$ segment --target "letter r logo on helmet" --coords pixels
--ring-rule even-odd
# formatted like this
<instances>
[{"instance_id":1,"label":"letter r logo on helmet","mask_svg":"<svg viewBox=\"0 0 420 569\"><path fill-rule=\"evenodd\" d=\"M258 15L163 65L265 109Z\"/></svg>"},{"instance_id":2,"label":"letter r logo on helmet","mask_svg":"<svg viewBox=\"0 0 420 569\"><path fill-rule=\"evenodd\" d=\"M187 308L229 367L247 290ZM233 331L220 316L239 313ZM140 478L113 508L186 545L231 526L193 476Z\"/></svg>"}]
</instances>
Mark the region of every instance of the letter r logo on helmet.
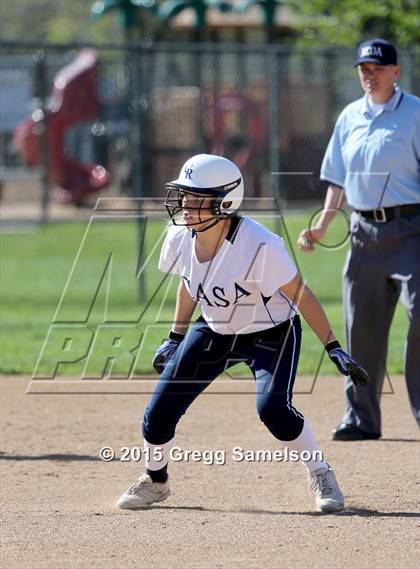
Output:
<instances>
[{"instance_id":1,"label":"letter r logo on helmet","mask_svg":"<svg viewBox=\"0 0 420 569\"><path fill-rule=\"evenodd\" d=\"M185 178L191 180L191 175L193 171L194 170L190 167L188 168L184 168Z\"/></svg>"}]
</instances>

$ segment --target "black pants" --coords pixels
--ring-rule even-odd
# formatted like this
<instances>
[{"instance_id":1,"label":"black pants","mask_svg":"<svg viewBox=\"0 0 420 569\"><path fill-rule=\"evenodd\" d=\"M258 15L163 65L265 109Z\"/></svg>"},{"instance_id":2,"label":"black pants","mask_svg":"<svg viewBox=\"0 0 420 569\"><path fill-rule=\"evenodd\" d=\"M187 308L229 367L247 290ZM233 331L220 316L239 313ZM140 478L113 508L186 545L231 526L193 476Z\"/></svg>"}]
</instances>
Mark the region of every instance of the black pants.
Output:
<instances>
[{"instance_id":1,"label":"black pants","mask_svg":"<svg viewBox=\"0 0 420 569\"><path fill-rule=\"evenodd\" d=\"M354 386L349 377L345 379L346 410L343 421L375 434L381 434L381 420L380 399L385 376L389 333L397 302L400 297L405 306L409 319L405 358L405 378L412 411L420 427L420 214L408 217L399 217L386 223L370 221L353 212L351 219L351 247L344 270L344 303L347 341L350 353L368 372L371 381L365 386Z\"/></svg>"},{"instance_id":2,"label":"black pants","mask_svg":"<svg viewBox=\"0 0 420 569\"><path fill-rule=\"evenodd\" d=\"M201 317L196 321L163 372L144 414L143 427L143 436L149 443L158 445L166 443L174 437L177 423L197 396L219 375L225 370L239 362L245 362L251 370L256 381L257 401L257 411L261 420L277 439L287 441L296 439L302 431L304 418L292 405L292 393L300 351L301 339L301 326L299 316L262 332L238 335L223 335L213 332Z\"/></svg>"}]
</instances>

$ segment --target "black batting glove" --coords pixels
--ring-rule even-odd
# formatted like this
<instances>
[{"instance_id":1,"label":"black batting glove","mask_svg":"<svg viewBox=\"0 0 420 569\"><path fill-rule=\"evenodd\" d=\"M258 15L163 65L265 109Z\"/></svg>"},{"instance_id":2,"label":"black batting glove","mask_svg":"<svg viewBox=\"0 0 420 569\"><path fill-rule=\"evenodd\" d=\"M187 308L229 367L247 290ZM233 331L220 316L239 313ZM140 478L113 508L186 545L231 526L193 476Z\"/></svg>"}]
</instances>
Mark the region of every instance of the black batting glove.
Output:
<instances>
[{"instance_id":1,"label":"black batting glove","mask_svg":"<svg viewBox=\"0 0 420 569\"><path fill-rule=\"evenodd\" d=\"M162 345L158 348L152 360L152 364L156 372L160 375L164 371L165 367L168 362L174 355L185 336L171 331L169 334L169 338L163 341Z\"/></svg>"},{"instance_id":2,"label":"black batting glove","mask_svg":"<svg viewBox=\"0 0 420 569\"><path fill-rule=\"evenodd\" d=\"M345 376L349 376L354 385L366 385L369 380L369 376L362 366L356 362L353 358L342 349L340 344L336 339L326 344L325 348L331 361L335 364L338 370Z\"/></svg>"}]
</instances>

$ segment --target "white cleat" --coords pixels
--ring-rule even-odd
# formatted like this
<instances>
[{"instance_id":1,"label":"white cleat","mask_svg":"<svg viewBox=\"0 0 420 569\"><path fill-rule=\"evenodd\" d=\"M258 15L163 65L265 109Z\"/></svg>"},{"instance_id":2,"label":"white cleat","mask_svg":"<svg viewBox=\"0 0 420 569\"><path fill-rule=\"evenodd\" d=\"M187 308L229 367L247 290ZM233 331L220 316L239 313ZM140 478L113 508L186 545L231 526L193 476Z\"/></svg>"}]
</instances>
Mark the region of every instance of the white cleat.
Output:
<instances>
[{"instance_id":1,"label":"white cleat","mask_svg":"<svg viewBox=\"0 0 420 569\"><path fill-rule=\"evenodd\" d=\"M328 465L328 469L322 468L311 473L309 489L311 493L315 495L316 500L317 510L326 513L332 513L342 511L344 508L344 497L341 491L332 468Z\"/></svg>"},{"instance_id":2,"label":"white cleat","mask_svg":"<svg viewBox=\"0 0 420 569\"><path fill-rule=\"evenodd\" d=\"M140 509L147 508L156 502L161 502L170 496L169 480L163 483L153 482L148 474L143 474L120 498L117 503L117 506L122 509Z\"/></svg>"}]
</instances>

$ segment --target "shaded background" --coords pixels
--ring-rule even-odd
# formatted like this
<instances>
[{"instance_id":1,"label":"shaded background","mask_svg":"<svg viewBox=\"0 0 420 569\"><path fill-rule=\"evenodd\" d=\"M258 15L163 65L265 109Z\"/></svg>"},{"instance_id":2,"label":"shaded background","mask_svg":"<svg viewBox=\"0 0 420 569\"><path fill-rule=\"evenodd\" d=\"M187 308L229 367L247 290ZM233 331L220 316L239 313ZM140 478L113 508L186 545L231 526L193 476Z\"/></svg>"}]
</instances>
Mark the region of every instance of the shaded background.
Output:
<instances>
[{"instance_id":1,"label":"shaded background","mask_svg":"<svg viewBox=\"0 0 420 569\"><path fill-rule=\"evenodd\" d=\"M122 0L84 1L4 0L0 8L0 71L1 93L0 118L1 178L7 219L71 217L84 215L68 207L58 207L57 200L78 206L89 206L97 196L163 197L164 182L176 176L180 163L196 152L216 152L232 159L244 170L248 197L280 196L284 207L301 207L303 202L319 203L325 189L317 179L322 157L335 120L344 106L362 94L353 64L355 45L364 38L381 35L398 43L402 68L401 87L419 93L419 13L416 1L391 0L373 8L360 1L347 2L276 0ZM51 121L38 124L39 161L35 168L30 168L12 138L18 123L40 109L47 118L53 102L54 80L61 69L75 61L83 48L93 48L96 60L94 93L87 95L97 105L91 117L73 121L63 132L63 153L77 165L102 165L108 176L102 188L80 188L79 171L54 175L54 157L45 148ZM70 190L63 201L60 189ZM74 108L79 104L70 96Z\"/></svg>"}]
</instances>

